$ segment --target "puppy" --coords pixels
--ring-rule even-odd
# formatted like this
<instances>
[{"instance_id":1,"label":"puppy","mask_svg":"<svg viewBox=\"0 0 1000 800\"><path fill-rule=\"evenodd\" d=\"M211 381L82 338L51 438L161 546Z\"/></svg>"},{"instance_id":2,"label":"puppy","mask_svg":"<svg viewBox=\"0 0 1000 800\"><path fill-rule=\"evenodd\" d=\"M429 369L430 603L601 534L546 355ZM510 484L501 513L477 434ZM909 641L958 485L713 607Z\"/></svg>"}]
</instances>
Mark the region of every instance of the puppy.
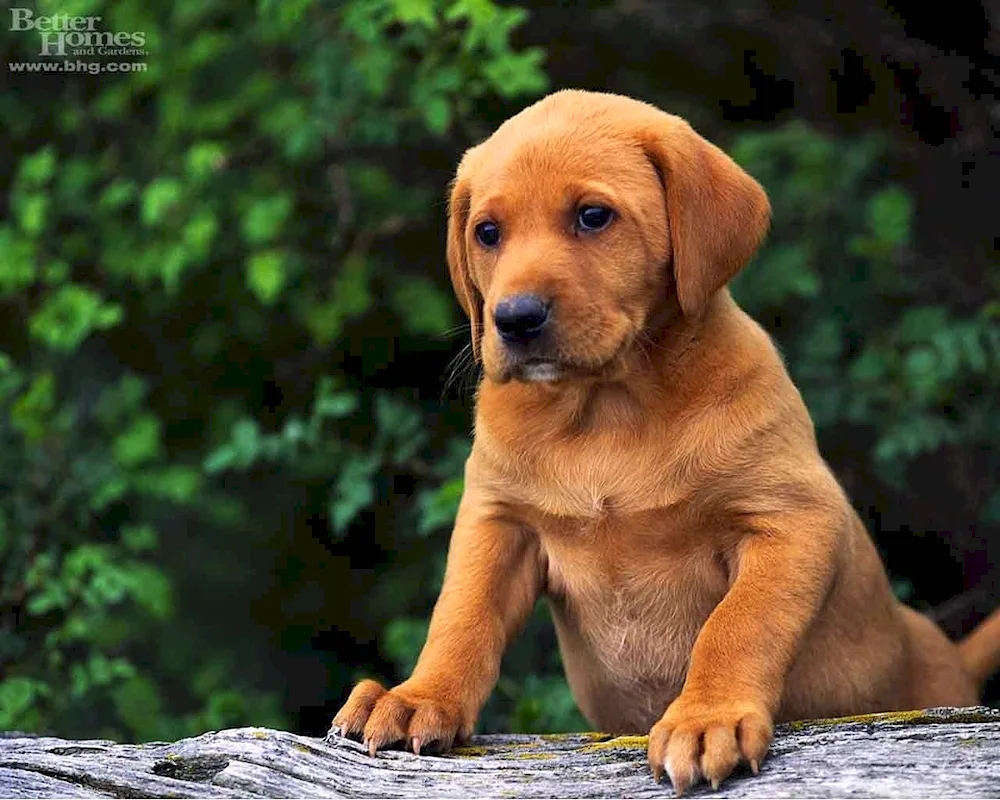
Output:
<instances>
[{"instance_id":1,"label":"puppy","mask_svg":"<svg viewBox=\"0 0 1000 800\"><path fill-rule=\"evenodd\" d=\"M624 96L562 90L519 113L462 158L451 194L447 255L457 298L471 320L473 352L485 370L478 392L474 439L442 589L419 662L410 678L389 692L373 681L360 682L332 723L343 735L365 739L371 753L390 746L443 749L468 736L498 677L501 656L543 593L549 598L569 684L582 711L595 728L609 732L649 732L648 757L656 781L666 772L678 794L703 779L717 787L741 761L757 772L778 721L977 702L981 683L1000 663L1000 614L955 647L931 621L896 601L873 543L818 449L807 410L768 334L736 306L725 285L751 258L769 227L770 205L761 185L681 119Z\"/></svg>"}]
</instances>

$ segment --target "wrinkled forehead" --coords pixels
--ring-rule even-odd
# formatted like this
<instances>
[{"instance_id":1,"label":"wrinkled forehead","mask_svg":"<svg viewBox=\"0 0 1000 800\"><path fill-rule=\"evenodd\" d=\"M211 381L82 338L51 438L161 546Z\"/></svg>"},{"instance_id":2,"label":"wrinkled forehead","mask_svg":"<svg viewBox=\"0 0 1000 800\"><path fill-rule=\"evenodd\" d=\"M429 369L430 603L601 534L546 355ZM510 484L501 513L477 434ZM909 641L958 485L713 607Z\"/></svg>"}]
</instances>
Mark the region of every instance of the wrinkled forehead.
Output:
<instances>
[{"instance_id":1,"label":"wrinkled forehead","mask_svg":"<svg viewBox=\"0 0 1000 800\"><path fill-rule=\"evenodd\" d=\"M657 175L638 138L627 131L601 120L578 121L572 124L527 118L520 125L507 123L490 138L469 152L460 172L470 187L470 212L511 213L518 209L535 209L546 206L564 207L575 203L603 201L623 203L630 194L642 193L657 188Z\"/></svg>"}]
</instances>

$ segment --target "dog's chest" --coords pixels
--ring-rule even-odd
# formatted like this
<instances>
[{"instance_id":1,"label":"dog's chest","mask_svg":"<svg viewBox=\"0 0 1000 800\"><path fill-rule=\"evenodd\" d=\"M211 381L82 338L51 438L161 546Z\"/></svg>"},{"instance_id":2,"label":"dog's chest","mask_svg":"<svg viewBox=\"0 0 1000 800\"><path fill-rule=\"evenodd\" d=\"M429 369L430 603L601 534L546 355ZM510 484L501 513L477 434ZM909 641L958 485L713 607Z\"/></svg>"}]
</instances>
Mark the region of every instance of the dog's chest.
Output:
<instances>
[{"instance_id":1,"label":"dog's chest","mask_svg":"<svg viewBox=\"0 0 1000 800\"><path fill-rule=\"evenodd\" d=\"M638 729L659 717L683 684L697 633L727 590L728 579L724 566L705 548L685 534L671 531L672 520L665 514L649 513L620 517L609 516L600 521L564 520L541 528L540 537L547 564L547 585L568 678L579 704L594 724L614 730Z\"/></svg>"},{"instance_id":2,"label":"dog's chest","mask_svg":"<svg viewBox=\"0 0 1000 800\"><path fill-rule=\"evenodd\" d=\"M612 515L621 516L671 506L687 496L689 487L679 480L677 471L668 464L664 453L624 447L611 440L583 448L531 448L507 461L504 470L504 492L510 499L549 515L599 522Z\"/></svg>"}]
</instances>

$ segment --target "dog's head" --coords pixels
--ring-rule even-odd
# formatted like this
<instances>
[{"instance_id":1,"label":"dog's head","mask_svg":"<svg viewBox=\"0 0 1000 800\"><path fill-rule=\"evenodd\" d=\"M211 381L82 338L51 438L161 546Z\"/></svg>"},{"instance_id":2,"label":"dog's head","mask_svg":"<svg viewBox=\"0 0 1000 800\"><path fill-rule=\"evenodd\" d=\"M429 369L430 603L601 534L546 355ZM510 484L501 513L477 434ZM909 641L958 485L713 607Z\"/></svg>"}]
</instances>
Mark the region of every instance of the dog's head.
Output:
<instances>
[{"instance_id":1,"label":"dog's head","mask_svg":"<svg viewBox=\"0 0 1000 800\"><path fill-rule=\"evenodd\" d=\"M771 208L762 187L719 149L698 135L685 121L646 104L618 95L563 90L544 99L505 122L489 139L465 153L451 191L447 253L455 293L471 321L473 352L493 380L540 381L609 374L641 337L655 316L667 309L697 319L709 299L748 262L767 230Z\"/></svg>"}]
</instances>

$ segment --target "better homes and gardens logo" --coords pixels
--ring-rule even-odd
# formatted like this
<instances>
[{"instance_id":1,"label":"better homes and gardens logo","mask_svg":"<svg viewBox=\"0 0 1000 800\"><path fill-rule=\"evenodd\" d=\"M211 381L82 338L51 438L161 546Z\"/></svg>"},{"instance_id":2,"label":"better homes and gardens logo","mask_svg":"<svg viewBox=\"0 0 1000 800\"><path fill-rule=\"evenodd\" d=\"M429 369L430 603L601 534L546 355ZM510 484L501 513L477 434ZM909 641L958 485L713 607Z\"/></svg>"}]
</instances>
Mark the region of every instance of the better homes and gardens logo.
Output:
<instances>
[{"instance_id":1,"label":"better homes and gardens logo","mask_svg":"<svg viewBox=\"0 0 1000 800\"><path fill-rule=\"evenodd\" d=\"M30 8L10 8L10 31L28 33L33 31L38 38L40 49L37 55L50 57L115 56L146 56L146 33L142 31L122 32L109 32L101 29L102 16L73 16L66 14L38 15Z\"/></svg>"}]
</instances>

